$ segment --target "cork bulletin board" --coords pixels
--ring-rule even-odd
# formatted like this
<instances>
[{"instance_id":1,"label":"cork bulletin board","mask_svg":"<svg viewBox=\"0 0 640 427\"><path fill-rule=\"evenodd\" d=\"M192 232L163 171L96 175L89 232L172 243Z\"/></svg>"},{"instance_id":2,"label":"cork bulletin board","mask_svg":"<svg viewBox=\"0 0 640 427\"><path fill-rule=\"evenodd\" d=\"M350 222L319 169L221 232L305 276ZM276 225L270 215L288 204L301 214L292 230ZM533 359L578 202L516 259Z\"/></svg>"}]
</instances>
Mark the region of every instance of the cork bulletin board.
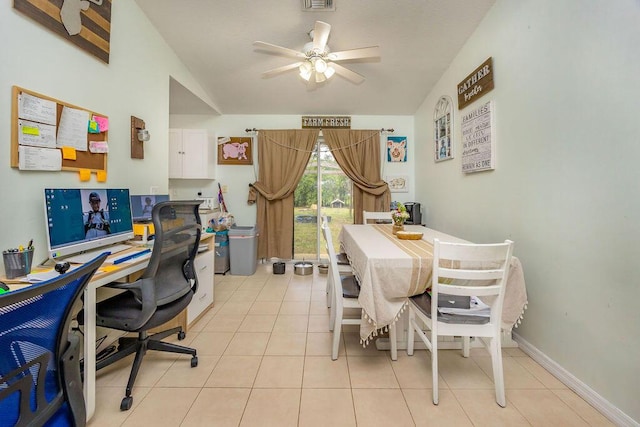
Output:
<instances>
[{"instance_id":1,"label":"cork bulletin board","mask_svg":"<svg viewBox=\"0 0 640 427\"><path fill-rule=\"evenodd\" d=\"M14 86L12 90L11 149L10 163L12 167L23 170L70 171L89 170L93 172L106 171L108 151L108 116L55 99L29 90ZM72 148L60 145L65 131L62 112L88 118L86 122L75 120L82 129L80 133L76 128L74 135L82 134L79 140L86 141L84 150L80 147ZM26 158L19 159L21 154L32 157L26 166ZM91 122L103 125L92 129ZM59 159L57 163L51 159ZM59 161L62 156L61 167Z\"/></svg>"}]
</instances>

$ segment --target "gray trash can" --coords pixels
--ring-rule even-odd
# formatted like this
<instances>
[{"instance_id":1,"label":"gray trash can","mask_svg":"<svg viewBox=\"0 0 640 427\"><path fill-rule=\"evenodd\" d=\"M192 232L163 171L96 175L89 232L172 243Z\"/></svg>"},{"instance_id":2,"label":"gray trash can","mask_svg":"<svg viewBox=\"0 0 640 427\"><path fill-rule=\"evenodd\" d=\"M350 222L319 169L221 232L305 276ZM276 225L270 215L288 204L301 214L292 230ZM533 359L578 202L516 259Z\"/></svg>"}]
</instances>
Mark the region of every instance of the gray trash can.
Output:
<instances>
[{"instance_id":1,"label":"gray trash can","mask_svg":"<svg viewBox=\"0 0 640 427\"><path fill-rule=\"evenodd\" d=\"M226 274L230 269L229 249L229 245L228 230L223 230L215 232L215 258L214 273L219 274Z\"/></svg>"},{"instance_id":2,"label":"gray trash can","mask_svg":"<svg viewBox=\"0 0 640 427\"><path fill-rule=\"evenodd\" d=\"M257 226L234 226L228 230L230 259L230 271L231 275L252 275L256 272L257 266Z\"/></svg>"}]
</instances>

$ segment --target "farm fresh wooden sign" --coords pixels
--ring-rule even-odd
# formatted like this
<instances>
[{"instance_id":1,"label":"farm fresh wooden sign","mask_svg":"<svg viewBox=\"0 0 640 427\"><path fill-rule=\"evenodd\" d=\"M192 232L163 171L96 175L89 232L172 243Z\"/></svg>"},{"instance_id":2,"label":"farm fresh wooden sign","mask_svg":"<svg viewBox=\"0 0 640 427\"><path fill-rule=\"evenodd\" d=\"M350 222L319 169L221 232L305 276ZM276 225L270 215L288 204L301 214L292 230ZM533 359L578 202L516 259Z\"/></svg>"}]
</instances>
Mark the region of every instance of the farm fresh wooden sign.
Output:
<instances>
[{"instance_id":1,"label":"farm fresh wooden sign","mask_svg":"<svg viewBox=\"0 0 640 427\"><path fill-rule=\"evenodd\" d=\"M458 107L460 111L469 104L489 92L494 88L492 58L490 57L461 82L457 85L458 99Z\"/></svg>"},{"instance_id":2,"label":"farm fresh wooden sign","mask_svg":"<svg viewBox=\"0 0 640 427\"><path fill-rule=\"evenodd\" d=\"M302 116L302 128L323 128L327 129L330 128L334 128L351 129L351 116Z\"/></svg>"}]
</instances>

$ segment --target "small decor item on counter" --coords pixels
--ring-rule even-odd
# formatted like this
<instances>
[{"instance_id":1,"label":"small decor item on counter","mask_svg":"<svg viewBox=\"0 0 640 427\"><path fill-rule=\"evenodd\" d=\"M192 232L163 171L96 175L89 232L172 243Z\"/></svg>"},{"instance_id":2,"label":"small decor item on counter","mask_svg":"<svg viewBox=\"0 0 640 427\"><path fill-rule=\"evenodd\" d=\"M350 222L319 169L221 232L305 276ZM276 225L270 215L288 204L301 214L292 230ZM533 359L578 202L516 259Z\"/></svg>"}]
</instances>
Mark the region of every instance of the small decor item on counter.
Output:
<instances>
[{"instance_id":1,"label":"small decor item on counter","mask_svg":"<svg viewBox=\"0 0 640 427\"><path fill-rule=\"evenodd\" d=\"M406 209L403 203L398 202L394 202L395 206L395 210L392 211L393 230L393 234L395 234L399 231L404 230L404 222L409 218L409 214Z\"/></svg>"}]
</instances>

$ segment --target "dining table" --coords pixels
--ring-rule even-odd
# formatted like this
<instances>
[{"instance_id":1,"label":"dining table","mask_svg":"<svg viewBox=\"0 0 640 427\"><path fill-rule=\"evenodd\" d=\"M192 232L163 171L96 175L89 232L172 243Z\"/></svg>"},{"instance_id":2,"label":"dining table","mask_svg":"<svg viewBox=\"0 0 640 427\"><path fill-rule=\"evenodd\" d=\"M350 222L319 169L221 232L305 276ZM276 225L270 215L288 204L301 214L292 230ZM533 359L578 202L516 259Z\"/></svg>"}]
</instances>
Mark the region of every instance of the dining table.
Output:
<instances>
[{"instance_id":1,"label":"dining table","mask_svg":"<svg viewBox=\"0 0 640 427\"><path fill-rule=\"evenodd\" d=\"M343 225L339 235L341 249L346 253L354 273L360 284L360 292L358 300L362 310L360 325L360 342L366 345L388 327L400 319L407 307L409 297L423 293L430 287L432 278L433 250L434 237L444 242L461 243L471 243L465 240L419 225L404 225L405 231L422 233L422 238L415 240L399 239L393 232L393 228L391 224ZM522 265L517 257L512 257L505 292L502 317L502 330L508 332L522 319L527 303L527 296Z\"/></svg>"}]
</instances>

